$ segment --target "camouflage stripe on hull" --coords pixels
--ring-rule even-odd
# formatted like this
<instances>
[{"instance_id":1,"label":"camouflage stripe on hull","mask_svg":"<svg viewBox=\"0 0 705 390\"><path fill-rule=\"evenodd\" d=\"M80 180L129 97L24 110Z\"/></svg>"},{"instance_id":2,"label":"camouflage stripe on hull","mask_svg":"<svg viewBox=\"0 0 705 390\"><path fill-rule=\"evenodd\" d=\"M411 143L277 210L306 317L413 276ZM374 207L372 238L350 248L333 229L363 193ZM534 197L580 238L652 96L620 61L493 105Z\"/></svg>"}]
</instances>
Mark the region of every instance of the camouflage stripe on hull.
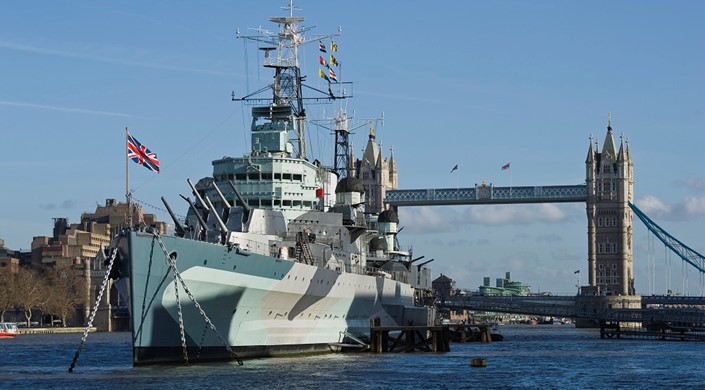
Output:
<instances>
[{"instance_id":1,"label":"camouflage stripe on hull","mask_svg":"<svg viewBox=\"0 0 705 390\"><path fill-rule=\"evenodd\" d=\"M379 317L383 325L401 324L405 307L413 305L413 288L407 284L381 277L344 273L287 260L240 251L220 245L168 236L162 238L168 253L175 253L177 268L189 289L224 339L236 352L246 357L270 356L282 354L324 352L330 344L342 341L344 331L368 334L370 318ZM174 279L158 241L149 234L132 232L120 242L122 278L117 283L122 296L128 300L131 313L134 341L134 361L135 365L152 363L179 362L183 360ZM217 334L209 328L201 313L179 285L179 294L189 358L218 359L228 357L227 351Z\"/></svg>"}]
</instances>

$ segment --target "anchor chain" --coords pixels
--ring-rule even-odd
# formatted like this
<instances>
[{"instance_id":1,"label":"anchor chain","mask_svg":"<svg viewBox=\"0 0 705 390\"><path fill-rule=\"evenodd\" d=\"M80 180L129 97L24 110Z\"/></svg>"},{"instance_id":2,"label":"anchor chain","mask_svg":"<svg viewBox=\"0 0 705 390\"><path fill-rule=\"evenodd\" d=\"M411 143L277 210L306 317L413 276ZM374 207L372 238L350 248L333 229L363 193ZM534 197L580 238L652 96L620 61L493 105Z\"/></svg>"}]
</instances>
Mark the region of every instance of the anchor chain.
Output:
<instances>
[{"instance_id":1,"label":"anchor chain","mask_svg":"<svg viewBox=\"0 0 705 390\"><path fill-rule=\"evenodd\" d=\"M172 256L168 256L169 261L169 265L172 270L174 277L174 281L175 297L177 305L178 320L181 340L182 346L182 351L184 359L184 364L188 366L188 356L183 318L182 309L179 296L179 289L177 277L177 272L174 259Z\"/></svg>"},{"instance_id":2,"label":"anchor chain","mask_svg":"<svg viewBox=\"0 0 705 390\"><path fill-rule=\"evenodd\" d=\"M69 367L68 372L72 373L81 351L86 340L98 309L99 304L106 289L107 283L109 279L114 262L118 252L117 245L112 245L112 251L102 284L98 295L83 334L82 339Z\"/></svg>"},{"instance_id":3,"label":"anchor chain","mask_svg":"<svg viewBox=\"0 0 705 390\"><path fill-rule=\"evenodd\" d=\"M175 285L177 278L186 294L197 309L198 309L200 314L213 332L214 332L223 344L225 348L236 361L239 365L243 365L242 361L225 340L204 310L193 295L176 267L175 260L169 255L167 250L159 235L156 231L151 232L157 240L173 272L175 279ZM179 316L181 316L181 307L179 302L178 304ZM180 319L180 326L183 333L183 325L181 317ZM185 343L184 336L182 332L182 343ZM177 290L177 296L176 298L178 303L178 287Z\"/></svg>"}]
</instances>

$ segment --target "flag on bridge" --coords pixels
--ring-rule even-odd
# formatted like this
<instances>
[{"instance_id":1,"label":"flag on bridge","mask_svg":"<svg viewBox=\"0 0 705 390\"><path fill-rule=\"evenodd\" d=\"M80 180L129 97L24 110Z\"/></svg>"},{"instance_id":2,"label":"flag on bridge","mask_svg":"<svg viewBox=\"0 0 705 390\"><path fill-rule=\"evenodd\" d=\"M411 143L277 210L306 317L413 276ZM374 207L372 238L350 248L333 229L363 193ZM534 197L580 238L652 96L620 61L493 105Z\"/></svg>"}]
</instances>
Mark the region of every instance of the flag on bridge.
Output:
<instances>
[{"instance_id":1,"label":"flag on bridge","mask_svg":"<svg viewBox=\"0 0 705 390\"><path fill-rule=\"evenodd\" d=\"M506 170L510 168L510 163L508 163L504 165L501 168L501 170Z\"/></svg>"},{"instance_id":2,"label":"flag on bridge","mask_svg":"<svg viewBox=\"0 0 705 390\"><path fill-rule=\"evenodd\" d=\"M459 166L458 165L457 163L451 170L450 173L451 173L456 170L457 170Z\"/></svg>"},{"instance_id":3,"label":"flag on bridge","mask_svg":"<svg viewBox=\"0 0 705 390\"><path fill-rule=\"evenodd\" d=\"M128 158L150 170L159 173L160 169L158 160L156 154L152 152L133 137L128 130L127 135L127 144Z\"/></svg>"},{"instance_id":4,"label":"flag on bridge","mask_svg":"<svg viewBox=\"0 0 705 390\"><path fill-rule=\"evenodd\" d=\"M576 270L575 272L574 270L574 274L579 274L580 272L580 270Z\"/></svg>"}]
</instances>

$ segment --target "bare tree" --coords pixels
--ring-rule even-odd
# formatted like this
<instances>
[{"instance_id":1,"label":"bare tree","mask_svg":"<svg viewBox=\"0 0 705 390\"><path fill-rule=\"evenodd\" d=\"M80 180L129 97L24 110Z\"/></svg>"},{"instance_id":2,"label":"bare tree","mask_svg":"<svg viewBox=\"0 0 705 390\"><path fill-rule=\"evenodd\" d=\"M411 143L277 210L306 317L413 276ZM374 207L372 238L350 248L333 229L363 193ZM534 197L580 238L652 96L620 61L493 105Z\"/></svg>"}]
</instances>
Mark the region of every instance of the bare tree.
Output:
<instances>
[{"instance_id":1,"label":"bare tree","mask_svg":"<svg viewBox=\"0 0 705 390\"><path fill-rule=\"evenodd\" d=\"M5 321L4 315L7 310L15 307L16 303L15 294L15 274L7 267L5 268L0 268L0 322Z\"/></svg>"},{"instance_id":2,"label":"bare tree","mask_svg":"<svg viewBox=\"0 0 705 390\"><path fill-rule=\"evenodd\" d=\"M17 304L24 309L24 314L29 328L32 315L32 310L36 307L43 305L46 300L46 291L45 284L39 274L35 271L25 268L21 268L18 272L15 285L16 301Z\"/></svg>"},{"instance_id":3,"label":"bare tree","mask_svg":"<svg viewBox=\"0 0 705 390\"><path fill-rule=\"evenodd\" d=\"M51 292L43 306L45 313L60 317L63 325L66 326L67 320L70 314L74 312L76 305L82 303L86 296L85 281L79 271L75 270L72 266L56 266L45 273L47 285Z\"/></svg>"}]
</instances>

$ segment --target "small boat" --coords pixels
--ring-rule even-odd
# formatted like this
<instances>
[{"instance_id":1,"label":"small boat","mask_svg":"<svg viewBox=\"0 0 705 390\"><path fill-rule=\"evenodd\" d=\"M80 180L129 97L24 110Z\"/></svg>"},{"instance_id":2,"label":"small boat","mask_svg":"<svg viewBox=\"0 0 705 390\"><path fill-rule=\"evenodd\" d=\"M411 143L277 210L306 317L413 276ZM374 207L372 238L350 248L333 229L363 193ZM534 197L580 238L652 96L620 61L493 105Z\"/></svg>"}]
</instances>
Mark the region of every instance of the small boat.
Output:
<instances>
[{"instance_id":1,"label":"small boat","mask_svg":"<svg viewBox=\"0 0 705 390\"><path fill-rule=\"evenodd\" d=\"M18 334L18 329L16 323L12 322L0 322L0 339L3 338L13 338L17 336Z\"/></svg>"}]
</instances>

